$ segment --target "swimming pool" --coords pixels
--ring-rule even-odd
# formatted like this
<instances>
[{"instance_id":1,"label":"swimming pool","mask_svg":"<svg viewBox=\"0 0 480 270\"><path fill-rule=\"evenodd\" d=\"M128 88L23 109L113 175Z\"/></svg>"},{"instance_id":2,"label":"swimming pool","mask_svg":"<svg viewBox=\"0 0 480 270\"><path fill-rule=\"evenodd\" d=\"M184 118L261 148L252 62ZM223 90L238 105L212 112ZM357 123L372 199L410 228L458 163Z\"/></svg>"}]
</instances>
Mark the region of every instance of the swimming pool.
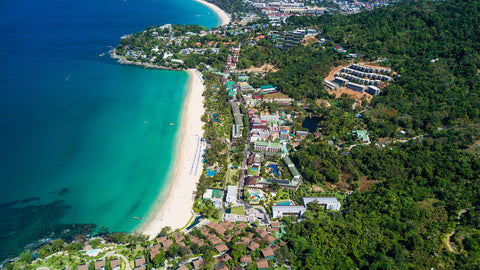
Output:
<instances>
[{"instance_id":1,"label":"swimming pool","mask_svg":"<svg viewBox=\"0 0 480 270\"><path fill-rule=\"evenodd\" d=\"M284 201L286 202L281 202L275 204L277 205L291 205L289 201Z\"/></svg>"},{"instance_id":2,"label":"swimming pool","mask_svg":"<svg viewBox=\"0 0 480 270\"><path fill-rule=\"evenodd\" d=\"M214 170L208 169L206 176L208 177L213 176L214 176L218 173Z\"/></svg>"},{"instance_id":3,"label":"swimming pool","mask_svg":"<svg viewBox=\"0 0 480 270\"><path fill-rule=\"evenodd\" d=\"M275 176L279 176L279 170L278 166L274 164L269 164L271 165L266 166L272 169L273 173Z\"/></svg>"},{"instance_id":4,"label":"swimming pool","mask_svg":"<svg viewBox=\"0 0 480 270\"><path fill-rule=\"evenodd\" d=\"M90 256L94 257L98 255L101 250L99 249L93 249L91 250L87 250L86 254L89 256Z\"/></svg>"}]
</instances>

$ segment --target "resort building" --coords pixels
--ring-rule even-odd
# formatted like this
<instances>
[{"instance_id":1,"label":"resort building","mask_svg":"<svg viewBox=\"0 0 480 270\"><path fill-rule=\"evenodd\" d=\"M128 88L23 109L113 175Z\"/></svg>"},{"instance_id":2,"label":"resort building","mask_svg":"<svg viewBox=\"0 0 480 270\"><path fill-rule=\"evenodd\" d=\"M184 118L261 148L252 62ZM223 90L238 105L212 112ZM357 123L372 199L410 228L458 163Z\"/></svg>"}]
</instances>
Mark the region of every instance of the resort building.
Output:
<instances>
[{"instance_id":1,"label":"resort building","mask_svg":"<svg viewBox=\"0 0 480 270\"><path fill-rule=\"evenodd\" d=\"M304 214L307 209L308 203L317 203L324 206L328 210L335 211L339 211L341 207L341 203L334 197L303 197L303 205L272 205L272 217L277 219L287 215L294 215L300 217Z\"/></svg>"},{"instance_id":2,"label":"resort building","mask_svg":"<svg viewBox=\"0 0 480 270\"><path fill-rule=\"evenodd\" d=\"M280 152L281 148L282 147L280 143L276 142L266 141L255 141L254 145L254 149L255 151L266 152L272 152L277 153L275 152Z\"/></svg>"},{"instance_id":3,"label":"resort building","mask_svg":"<svg viewBox=\"0 0 480 270\"><path fill-rule=\"evenodd\" d=\"M369 86L367 90L367 94L368 93L372 95L378 95L382 92L381 91L378 87L374 86Z\"/></svg>"},{"instance_id":4,"label":"resort building","mask_svg":"<svg viewBox=\"0 0 480 270\"><path fill-rule=\"evenodd\" d=\"M227 188L226 204L227 203L233 205L235 205L237 202L238 192L238 188L237 186L229 185Z\"/></svg>"},{"instance_id":5,"label":"resort building","mask_svg":"<svg viewBox=\"0 0 480 270\"><path fill-rule=\"evenodd\" d=\"M303 199L303 203L306 208L309 203L316 203L324 206L326 210L339 211L341 207L341 203L338 201L336 197L304 197Z\"/></svg>"},{"instance_id":6,"label":"resort building","mask_svg":"<svg viewBox=\"0 0 480 270\"><path fill-rule=\"evenodd\" d=\"M359 91L357 92L363 93L365 91L366 87L366 86L354 83L349 82L346 86L350 89L354 90L355 91Z\"/></svg>"},{"instance_id":7,"label":"resort building","mask_svg":"<svg viewBox=\"0 0 480 270\"><path fill-rule=\"evenodd\" d=\"M355 135L359 138L358 139L362 140L364 142L368 143L369 141L368 131L364 130L354 130L353 133Z\"/></svg>"},{"instance_id":8,"label":"resort building","mask_svg":"<svg viewBox=\"0 0 480 270\"><path fill-rule=\"evenodd\" d=\"M288 205L273 205L272 208L272 217L277 219L289 215L303 216L304 212L305 214L306 209L304 206Z\"/></svg>"},{"instance_id":9,"label":"resort building","mask_svg":"<svg viewBox=\"0 0 480 270\"><path fill-rule=\"evenodd\" d=\"M272 114L270 115L261 115L260 118L261 121L268 121L266 122L273 121L277 121L279 120L279 116L276 114Z\"/></svg>"},{"instance_id":10,"label":"resort building","mask_svg":"<svg viewBox=\"0 0 480 270\"><path fill-rule=\"evenodd\" d=\"M345 85L350 81L347 79L345 79L341 77L335 77L335 80L334 78L333 83L334 83L338 85Z\"/></svg>"},{"instance_id":11,"label":"resort building","mask_svg":"<svg viewBox=\"0 0 480 270\"><path fill-rule=\"evenodd\" d=\"M285 155L282 159L289 170L292 176L293 180L297 181L301 181L302 178L300 173L298 171L288 155Z\"/></svg>"},{"instance_id":12,"label":"resort building","mask_svg":"<svg viewBox=\"0 0 480 270\"><path fill-rule=\"evenodd\" d=\"M238 138L242 135L242 132L241 132L244 126L243 123L242 114L241 116L239 105L238 103L231 103L232 111L234 118L234 124L232 127L232 140L234 140Z\"/></svg>"}]
</instances>

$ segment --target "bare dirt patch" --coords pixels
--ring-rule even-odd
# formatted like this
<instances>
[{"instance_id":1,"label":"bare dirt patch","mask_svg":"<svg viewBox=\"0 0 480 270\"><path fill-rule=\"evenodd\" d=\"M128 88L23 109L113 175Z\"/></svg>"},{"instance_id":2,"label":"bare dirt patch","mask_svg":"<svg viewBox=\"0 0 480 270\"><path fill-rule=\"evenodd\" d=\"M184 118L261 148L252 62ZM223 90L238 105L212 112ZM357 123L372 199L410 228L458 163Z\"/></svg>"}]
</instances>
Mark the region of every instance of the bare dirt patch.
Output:
<instances>
[{"instance_id":1,"label":"bare dirt patch","mask_svg":"<svg viewBox=\"0 0 480 270\"><path fill-rule=\"evenodd\" d=\"M317 105L319 106L323 105L327 107L330 107L331 105L327 100L317 99L316 102Z\"/></svg>"},{"instance_id":2,"label":"bare dirt patch","mask_svg":"<svg viewBox=\"0 0 480 270\"><path fill-rule=\"evenodd\" d=\"M311 188L311 191L316 192L324 192L324 189L321 187L317 185L313 185Z\"/></svg>"},{"instance_id":3,"label":"bare dirt patch","mask_svg":"<svg viewBox=\"0 0 480 270\"><path fill-rule=\"evenodd\" d=\"M305 36L303 40L302 39L302 43L305 47L306 46L313 44L318 43L319 40L313 36Z\"/></svg>"},{"instance_id":4,"label":"bare dirt patch","mask_svg":"<svg viewBox=\"0 0 480 270\"><path fill-rule=\"evenodd\" d=\"M359 187L356 189L359 191L366 191L370 190L371 187L375 184L381 181L377 180L368 180L367 176L362 176L359 181Z\"/></svg>"},{"instance_id":5,"label":"bare dirt patch","mask_svg":"<svg viewBox=\"0 0 480 270\"><path fill-rule=\"evenodd\" d=\"M278 71L279 69L270 64L265 64L259 67L257 67L251 66L250 68L242 70L238 70L241 72L245 72L247 73L251 72L256 73L267 72L271 72L273 73Z\"/></svg>"}]
</instances>

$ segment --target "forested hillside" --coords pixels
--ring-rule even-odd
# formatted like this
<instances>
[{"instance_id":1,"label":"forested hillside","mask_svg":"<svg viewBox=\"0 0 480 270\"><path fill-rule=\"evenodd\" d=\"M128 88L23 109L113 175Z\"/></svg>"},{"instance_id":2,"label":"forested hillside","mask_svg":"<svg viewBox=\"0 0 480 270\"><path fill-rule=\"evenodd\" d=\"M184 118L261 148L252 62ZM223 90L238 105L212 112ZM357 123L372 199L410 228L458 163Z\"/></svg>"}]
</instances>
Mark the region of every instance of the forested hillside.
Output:
<instances>
[{"instance_id":1,"label":"forested hillside","mask_svg":"<svg viewBox=\"0 0 480 270\"><path fill-rule=\"evenodd\" d=\"M394 109L396 113L389 119L374 118L372 125L382 125L384 121L392 122L406 128L427 130L442 125L477 122L480 115L480 81L477 72L480 66L480 1L447 1L445 2L426 2L401 4L348 16L292 17L290 21L293 25L316 26L322 31L324 37L347 48L349 52L362 54L367 59L373 60L384 57L390 60L385 63L402 75L396 79L396 83L385 89L385 95L374 100L373 106L381 105Z\"/></svg>"},{"instance_id":2,"label":"forested hillside","mask_svg":"<svg viewBox=\"0 0 480 270\"><path fill-rule=\"evenodd\" d=\"M292 26L317 27L331 43L342 46L352 53L360 53L366 60L389 59L382 63L402 74L365 108L362 119L355 119L349 106L337 106L326 108L313 108L311 112L322 115L319 126L323 135L346 137L348 130L361 127L368 129L374 140L383 137L392 137L402 128L410 134L425 134L416 139L393 142L383 148L374 144L338 150L321 139L310 139L301 143L292 157L306 181L312 185L345 184L355 192L346 199L345 210L340 213L325 212L313 207L302 222L290 224L285 240L289 242L289 251L282 250L282 255L300 269L476 269L480 267L480 164L478 151L472 151L479 141L480 81L477 71L480 67L480 1L448 1L436 2L406 3L348 16L293 17L289 20ZM298 57L301 61L292 63L266 78L281 85L290 85L289 94L298 97L325 96L316 76L296 76L302 73L326 74L323 65L332 67L335 61L342 61L327 48L325 52L312 46L316 52ZM290 54L309 48L291 48L286 54ZM308 89L299 85L316 85Z\"/></svg>"}]
</instances>

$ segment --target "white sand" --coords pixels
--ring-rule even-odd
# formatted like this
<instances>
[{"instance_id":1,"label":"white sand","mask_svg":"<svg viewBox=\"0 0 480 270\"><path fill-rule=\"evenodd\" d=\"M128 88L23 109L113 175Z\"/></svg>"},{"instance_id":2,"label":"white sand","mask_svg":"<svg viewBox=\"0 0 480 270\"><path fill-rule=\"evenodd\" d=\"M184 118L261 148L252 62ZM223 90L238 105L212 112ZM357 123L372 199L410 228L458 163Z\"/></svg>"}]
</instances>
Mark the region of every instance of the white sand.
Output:
<instances>
[{"instance_id":1,"label":"white sand","mask_svg":"<svg viewBox=\"0 0 480 270\"><path fill-rule=\"evenodd\" d=\"M181 228L185 226L193 215L193 207L195 191L203 168L200 155L204 148L203 144L200 151L199 138L203 137L203 123L200 119L204 112L203 97L204 86L198 71L189 68L190 79L190 91L185 102L181 140L177 160L174 177L171 182L167 197L158 211L153 217L149 218L148 222L138 229L138 231L152 238L156 237L163 227L168 226L173 230Z\"/></svg>"},{"instance_id":2,"label":"white sand","mask_svg":"<svg viewBox=\"0 0 480 270\"><path fill-rule=\"evenodd\" d=\"M193 0L200 3L206 6L216 13L216 15L220 18L221 22L221 25L225 25L229 24L231 20L231 16L223 10L217 6L213 4L203 0Z\"/></svg>"}]
</instances>

